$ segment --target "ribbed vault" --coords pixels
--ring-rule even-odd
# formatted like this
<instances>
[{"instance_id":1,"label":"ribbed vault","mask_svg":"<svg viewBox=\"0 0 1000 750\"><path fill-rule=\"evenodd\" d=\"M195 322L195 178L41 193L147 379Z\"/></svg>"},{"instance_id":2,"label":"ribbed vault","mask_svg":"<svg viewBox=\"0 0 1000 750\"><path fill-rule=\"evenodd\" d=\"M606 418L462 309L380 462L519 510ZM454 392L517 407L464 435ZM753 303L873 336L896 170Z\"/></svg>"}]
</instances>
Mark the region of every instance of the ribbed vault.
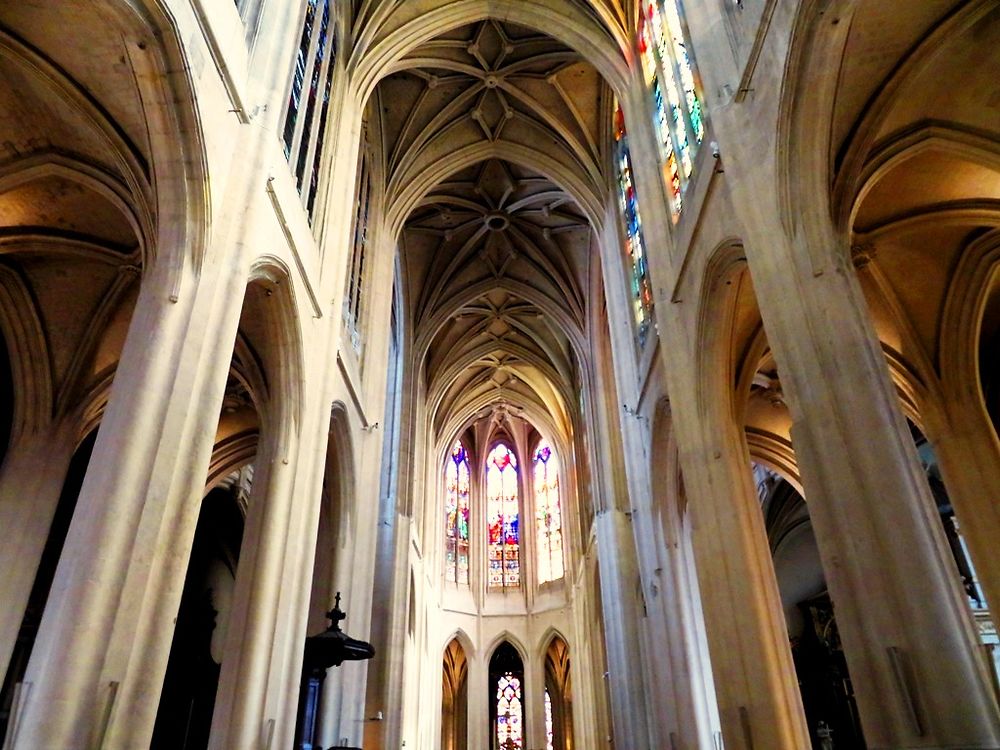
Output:
<instances>
[{"instance_id":1,"label":"ribbed vault","mask_svg":"<svg viewBox=\"0 0 1000 750\"><path fill-rule=\"evenodd\" d=\"M399 241L405 298L410 300L414 334L413 365L425 390L428 415L436 444L445 445L476 422L522 420L566 446L573 440L579 392L587 378L587 299L598 246L592 223L606 185L604 147L609 96L602 76L580 54L554 38L508 22L490 18L446 31L414 47L397 61L375 91L387 172L389 213L404 217ZM535 163L524 154L545 155Z\"/></svg>"}]
</instances>

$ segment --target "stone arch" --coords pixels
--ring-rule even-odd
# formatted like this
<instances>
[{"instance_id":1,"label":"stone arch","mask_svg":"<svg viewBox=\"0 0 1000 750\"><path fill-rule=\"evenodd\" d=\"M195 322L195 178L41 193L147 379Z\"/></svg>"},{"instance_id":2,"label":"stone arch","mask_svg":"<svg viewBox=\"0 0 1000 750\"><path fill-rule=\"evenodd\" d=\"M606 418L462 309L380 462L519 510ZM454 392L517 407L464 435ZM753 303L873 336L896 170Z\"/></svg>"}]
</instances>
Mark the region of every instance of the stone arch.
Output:
<instances>
[{"instance_id":1,"label":"stone arch","mask_svg":"<svg viewBox=\"0 0 1000 750\"><path fill-rule=\"evenodd\" d=\"M463 750L467 747L469 730L469 672L470 656L465 644L468 639L462 639L457 631L447 642L442 653L441 746L442 750Z\"/></svg>"},{"instance_id":2,"label":"stone arch","mask_svg":"<svg viewBox=\"0 0 1000 750\"><path fill-rule=\"evenodd\" d=\"M258 289L263 300L276 302L273 311L265 317L263 333L275 347L262 365L267 385L267 406L262 411L262 425L271 420L280 428L283 438L287 439L302 420L302 404L301 381L304 370L304 357L303 336L291 271L283 261L275 256L267 255L258 258L252 263L248 274L247 297L244 302L245 309L252 289Z\"/></svg>"},{"instance_id":3,"label":"stone arch","mask_svg":"<svg viewBox=\"0 0 1000 750\"><path fill-rule=\"evenodd\" d=\"M13 413L10 438L39 429L51 419L54 398L52 376L49 364L48 347L39 312L24 282L16 271L0 265L0 330L8 351L14 396Z\"/></svg>"},{"instance_id":4,"label":"stone arch","mask_svg":"<svg viewBox=\"0 0 1000 750\"><path fill-rule=\"evenodd\" d=\"M116 14L128 61L135 71L135 80L141 96L142 115L147 121L148 159L120 126L73 75L74 71L65 69L9 32L0 34L0 53L36 79L98 137L115 156L117 168L123 170L127 191L148 247L147 261L164 255L175 281L186 264L198 268L203 260L208 228L209 203L206 159L191 70L172 15L162 0L143 0Z\"/></svg>"},{"instance_id":5,"label":"stone arch","mask_svg":"<svg viewBox=\"0 0 1000 750\"><path fill-rule=\"evenodd\" d=\"M569 648L569 640L559 628L551 624L545 631L538 642L538 649L536 655L540 660L544 660L546 654L554 641L561 640Z\"/></svg>"},{"instance_id":6,"label":"stone arch","mask_svg":"<svg viewBox=\"0 0 1000 750\"><path fill-rule=\"evenodd\" d=\"M605 217L601 183L595 175L582 174L542 151L513 143L499 141L495 142L477 142L448 153L448 160L436 159L422 165L415 165L411 171L394 176L390 192L395 184L406 185L393 198L387 211L386 225L394 236L398 234L407 217L433 187L456 171L489 159L499 159L539 171L572 196L600 235Z\"/></svg>"},{"instance_id":7,"label":"stone arch","mask_svg":"<svg viewBox=\"0 0 1000 750\"><path fill-rule=\"evenodd\" d=\"M951 394L973 399L986 412L986 406L980 382L979 344L983 319L990 293L1000 281L1000 229L994 229L973 240L964 250L947 293L941 327L941 375L944 386Z\"/></svg>"},{"instance_id":8,"label":"stone arch","mask_svg":"<svg viewBox=\"0 0 1000 750\"><path fill-rule=\"evenodd\" d=\"M439 2L415 16L405 17L381 39L376 40L370 35L359 40L357 58L349 62L356 71L355 78L362 100L367 100L380 79L391 72L393 67L408 51L446 31L489 18L498 18L548 34L585 57L604 77L615 91L624 91L629 79L628 57L630 46L625 30L594 22L594 18L570 0L557 0L544 6L512 0L458 0L454 2ZM396 19L389 16L382 22L386 26Z\"/></svg>"},{"instance_id":9,"label":"stone arch","mask_svg":"<svg viewBox=\"0 0 1000 750\"><path fill-rule=\"evenodd\" d=\"M350 538L354 525L353 500L356 484L354 461L354 449L348 407L344 402L338 400L332 405L326 453L326 458L323 482L323 501L329 508L333 537L338 549Z\"/></svg>"},{"instance_id":10,"label":"stone arch","mask_svg":"<svg viewBox=\"0 0 1000 750\"><path fill-rule=\"evenodd\" d=\"M725 287L748 268L742 245L737 239L730 239L718 245L711 255L705 267L698 304L697 322L698 340L704 342L699 357L698 383L699 395L699 408L705 415L718 408L718 404L724 404L725 416L735 419L737 415L735 398L733 394L736 377L728 345L732 330L731 322L735 311L736 295L726 291Z\"/></svg>"},{"instance_id":11,"label":"stone arch","mask_svg":"<svg viewBox=\"0 0 1000 750\"><path fill-rule=\"evenodd\" d=\"M509 630L503 630L492 638L482 652L487 662L492 658L495 652L502 644L507 643L516 650L524 666L530 663L530 651L524 645L522 641L518 638Z\"/></svg>"},{"instance_id":12,"label":"stone arch","mask_svg":"<svg viewBox=\"0 0 1000 750\"><path fill-rule=\"evenodd\" d=\"M465 653L466 657L469 661L476 657L476 649L472 639L463 628L459 627L451 631L441 646L440 651L442 658L445 652L452 641L458 641Z\"/></svg>"}]
</instances>

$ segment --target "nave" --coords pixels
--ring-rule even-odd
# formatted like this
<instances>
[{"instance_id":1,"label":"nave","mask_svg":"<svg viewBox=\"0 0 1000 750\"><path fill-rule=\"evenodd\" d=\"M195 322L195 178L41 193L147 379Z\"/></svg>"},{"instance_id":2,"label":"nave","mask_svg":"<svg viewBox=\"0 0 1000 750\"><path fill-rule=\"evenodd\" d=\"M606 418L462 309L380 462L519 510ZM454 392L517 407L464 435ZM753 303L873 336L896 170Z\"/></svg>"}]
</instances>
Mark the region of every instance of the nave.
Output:
<instances>
[{"instance_id":1,"label":"nave","mask_svg":"<svg viewBox=\"0 0 1000 750\"><path fill-rule=\"evenodd\" d=\"M24 0L0 5L0 734L3 750L133 749L702 750L1000 749L1000 641L990 603L1000 600L1000 92L1000 6L993 0L792 0L233 0Z\"/></svg>"}]
</instances>

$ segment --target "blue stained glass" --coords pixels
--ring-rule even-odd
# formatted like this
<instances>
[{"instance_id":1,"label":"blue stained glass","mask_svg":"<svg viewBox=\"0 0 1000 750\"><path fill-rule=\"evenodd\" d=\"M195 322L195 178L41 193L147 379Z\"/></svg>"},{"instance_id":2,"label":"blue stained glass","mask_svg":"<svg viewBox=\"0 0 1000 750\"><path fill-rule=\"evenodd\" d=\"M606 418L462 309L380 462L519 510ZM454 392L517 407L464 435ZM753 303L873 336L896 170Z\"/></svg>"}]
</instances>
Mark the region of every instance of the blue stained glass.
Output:
<instances>
[{"instance_id":1,"label":"blue stained glass","mask_svg":"<svg viewBox=\"0 0 1000 750\"><path fill-rule=\"evenodd\" d=\"M630 283L633 309L639 343L643 346L652 323L653 300L646 259L641 220L635 190L632 179L632 166L628 146L623 111L617 105L615 117L615 133L617 152L619 203L626 232L625 249L630 261L631 271Z\"/></svg>"},{"instance_id":2,"label":"blue stained glass","mask_svg":"<svg viewBox=\"0 0 1000 750\"><path fill-rule=\"evenodd\" d=\"M517 459L510 447L500 442L490 453L486 462L488 558L488 587L494 589L515 588L520 585L519 552L519 497Z\"/></svg>"},{"instance_id":3,"label":"blue stained glass","mask_svg":"<svg viewBox=\"0 0 1000 750\"><path fill-rule=\"evenodd\" d=\"M446 580L465 585L469 584L469 516L470 510L469 495L470 491L469 466L465 450L460 441L453 446L446 468L445 476L446 488L445 515L446 519L446 540L445 573Z\"/></svg>"}]
</instances>

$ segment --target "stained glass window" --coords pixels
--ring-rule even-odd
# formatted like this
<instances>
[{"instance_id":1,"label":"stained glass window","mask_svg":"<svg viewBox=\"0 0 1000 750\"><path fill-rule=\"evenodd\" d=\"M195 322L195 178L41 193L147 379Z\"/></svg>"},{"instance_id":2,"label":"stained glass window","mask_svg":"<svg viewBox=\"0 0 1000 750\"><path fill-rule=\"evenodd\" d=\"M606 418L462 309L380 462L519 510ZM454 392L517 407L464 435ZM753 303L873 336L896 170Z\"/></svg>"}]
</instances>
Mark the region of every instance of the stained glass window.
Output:
<instances>
[{"instance_id":1,"label":"stained glass window","mask_svg":"<svg viewBox=\"0 0 1000 750\"><path fill-rule=\"evenodd\" d=\"M512 588L520 586L519 555L519 501L517 459L511 448L500 442L490 453L486 462L487 517L488 535L488 587L492 589Z\"/></svg>"},{"instance_id":2,"label":"stained glass window","mask_svg":"<svg viewBox=\"0 0 1000 750\"><path fill-rule=\"evenodd\" d=\"M307 0L304 20L299 42L282 133L284 151L294 172L298 189L305 201L308 215L311 221L317 193L322 149L327 121L327 110L330 98L336 52L330 0Z\"/></svg>"},{"instance_id":3,"label":"stained glass window","mask_svg":"<svg viewBox=\"0 0 1000 750\"><path fill-rule=\"evenodd\" d=\"M353 246L349 271L347 292L345 296L343 314L351 339L352 345L356 352L360 352L361 346L360 324L364 290L366 249L369 241L369 224L372 196L372 177L366 143L363 141L358 173L358 189L355 210Z\"/></svg>"},{"instance_id":4,"label":"stained glass window","mask_svg":"<svg viewBox=\"0 0 1000 750\"><path fill-rule=\"evenodd\" d=\"M511 672L506 672L498 679L496 696L497 704L497 720L496 724L497 738L497 745L500 750L522 750L523 745L521 687L520 679Z\"/></svg>"},{"instance_id":5,"label":"stained glass window","mask_svg":"<svg viewBox=\"0 0 1000 750\"><path fill-rule=\"evenodd\" d=\"M663 176L669 191L673 221L678 221L683 207L683 194L692 174L695 154L704 137L703 107L697 86L694 68L676 0L646 0L640 20L637 41L645 79L653 101L653 117L659 144Z\"/></svg>"},{"instance_id":6,"label":"stained glass window","mask_svg":"<svg viewBox=\"0 0 1000 750\"><path fill-rule=\"evenodd\" d=\"M456 441L450 454L445 473L446 493L445 509L446 523L446 563L445 572L446 580L467 585L469 581L469 507L470 477L468 460L465 449L460 441Z\"/></svg>"},{"instance_id":7,"label":"stained glass window","mask_svg":"<svg viewBox=\"0 0 1000 750\"><path fill-rule=\"evenodd\" d=\"M652 322L653 302L651 286L648 274L647 261L637 198L632 176L632 165L625 126L624 115L620 105L616 105L614 128L616 144L616 156L620 207L625 227L625 249L631 265L631 284L630 293L639 344L644 345Z\"/></svg>"},{"instance_id":8,"label":"stained glass window","mask_svg":"<svg viewBox=\"0 0 1000 750\"><path fill-rule=\"evenodd\" d=\"M540 584L562 578L564 574L561 507L559 493L558 462L549 445L543 440L534 453L533 462L533 474L536 505L536 520L538 555L538 580Z\"/></svg>"},{"instance_id":9,"label":"stained glass window","mask_svg":"<svg viewBox=\"0 0 1000 750\"><path fill-rule=\"evenodd\" d=\"M545 719L546 741L546 750L554 750L553 735L553 721L551 697L548 688L544 692L544 709Z\"/></svg>"}]
</instances>

